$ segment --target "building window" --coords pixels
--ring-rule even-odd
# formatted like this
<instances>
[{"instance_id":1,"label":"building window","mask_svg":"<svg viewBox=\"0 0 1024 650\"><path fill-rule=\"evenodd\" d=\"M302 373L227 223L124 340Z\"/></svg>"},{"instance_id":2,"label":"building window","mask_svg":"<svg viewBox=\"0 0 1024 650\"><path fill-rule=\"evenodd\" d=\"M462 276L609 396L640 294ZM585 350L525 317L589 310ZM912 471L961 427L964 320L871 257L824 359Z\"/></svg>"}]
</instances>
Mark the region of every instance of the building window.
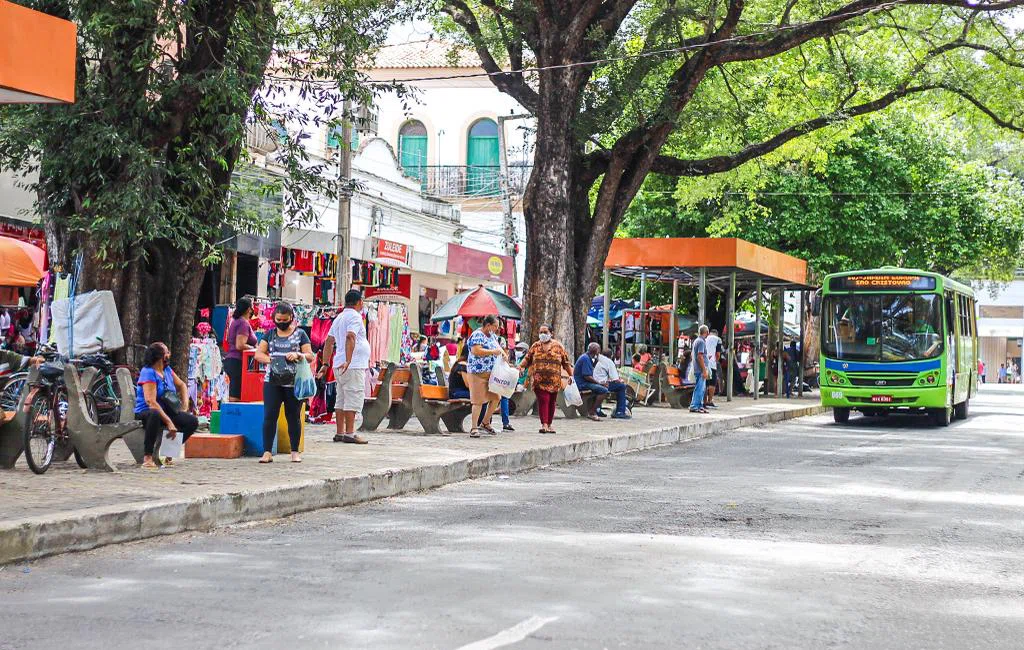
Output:
<instances>
[{"instance_id":1,"label":"building window","mask_svg":"<svg viewBox=\"0 0 1024 650\"><path fill-rule=\"evenodd\" d=\"M498 127L496 122L488 118L484 118L472 123L468 133L466 194L483 196L496 195L499 191L499 148Z\"/></svg>"},{"instance_id":2,"label":"building window","mask_svg":"<svg viewBox=\"0 0 1024 650\"><path fill-rule=\"evenodd\" d=\"M343 132L343 127L341 124L337 124L329 128L327 139L327 149L337 149L341 140ZM357 150L359 143L359 134L358 130L352 129L351 148L353 150Z\"/></svg>"},{"instance_id":3,"label":"building window","mask_svg":"<svg viewBox=\"0 0 1024 650\"><path fill-rule=\"evenodd\" d=\"M398 145L399 153L399 162L404 171L405 175L419 180L423 186L426 182L427 168L428 138L426 129L422 122L414 120L405 123L400 129Z\"/></svg>"}]
</instances>

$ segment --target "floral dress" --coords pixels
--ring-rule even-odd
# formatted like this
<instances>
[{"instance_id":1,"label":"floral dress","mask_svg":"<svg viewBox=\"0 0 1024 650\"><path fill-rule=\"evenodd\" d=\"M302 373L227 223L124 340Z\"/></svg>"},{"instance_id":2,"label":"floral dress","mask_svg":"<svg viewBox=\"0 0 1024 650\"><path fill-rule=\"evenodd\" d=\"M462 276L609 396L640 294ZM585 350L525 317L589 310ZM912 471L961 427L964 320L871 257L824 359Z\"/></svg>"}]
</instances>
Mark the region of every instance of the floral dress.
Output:
<instances>
[{"instance_id":1,"label":"floral dress","mask_svg":"<svg viewBox=\"0 0 1024 650\"><path fill-rule=\"evenodd\" d=\"M523 362L524 367L532 370L531 376L533 389L552 393L556 393L562 390L562 373L563 369L568 373L572 373L572 365L564 348L559 342L555 341L544 343L538 341L532 344Z\"/></svg>"}]
</instances>

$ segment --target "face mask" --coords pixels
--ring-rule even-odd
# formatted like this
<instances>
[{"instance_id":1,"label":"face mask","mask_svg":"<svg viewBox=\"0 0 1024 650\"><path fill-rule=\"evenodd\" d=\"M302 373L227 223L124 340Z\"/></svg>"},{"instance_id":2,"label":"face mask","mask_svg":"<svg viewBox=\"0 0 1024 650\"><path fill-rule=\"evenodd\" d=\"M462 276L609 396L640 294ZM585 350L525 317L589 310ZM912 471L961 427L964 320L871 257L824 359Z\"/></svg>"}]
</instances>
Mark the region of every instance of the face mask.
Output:
<instances>
[{"instance_id":1,"label":"face mask","mask_svg":"<svg viewBox=\"0 0 1024 650\"><path fill-rule=\"evenodd\" d=\"M276 326L279 331L286 331L291 326L292 322L291 320L283 322L276 322Z\"/></svg>"},{"instance_id":2,"label":"face mask","mask_svg":"<svg viewBox=\"0 0 1024 650\"><path fill-rule=\"evenodd\" d=\"M546 343L550 341L551 339L551 335L547 333L543 333L539 335L539 339L542 343Z\"/></svg>"}]
</instances>

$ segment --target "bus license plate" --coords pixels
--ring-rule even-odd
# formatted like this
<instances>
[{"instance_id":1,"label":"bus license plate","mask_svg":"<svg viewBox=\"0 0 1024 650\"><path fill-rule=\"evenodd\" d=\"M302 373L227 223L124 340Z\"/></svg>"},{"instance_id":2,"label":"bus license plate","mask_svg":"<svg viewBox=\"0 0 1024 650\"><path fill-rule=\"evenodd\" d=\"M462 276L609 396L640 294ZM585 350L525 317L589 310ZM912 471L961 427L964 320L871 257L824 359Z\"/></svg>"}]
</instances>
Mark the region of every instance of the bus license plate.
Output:
<instances>
[{"instance_id":1,"label":"bus license plate","mask_svg":"<svg viewBox=\"0 0 1024 650\"><path fill-rule=\"evenodd\" d=\"M889 395L875 395L870 398L873 403L892 403L893 397Z\"/></svg>"}]
</instances>

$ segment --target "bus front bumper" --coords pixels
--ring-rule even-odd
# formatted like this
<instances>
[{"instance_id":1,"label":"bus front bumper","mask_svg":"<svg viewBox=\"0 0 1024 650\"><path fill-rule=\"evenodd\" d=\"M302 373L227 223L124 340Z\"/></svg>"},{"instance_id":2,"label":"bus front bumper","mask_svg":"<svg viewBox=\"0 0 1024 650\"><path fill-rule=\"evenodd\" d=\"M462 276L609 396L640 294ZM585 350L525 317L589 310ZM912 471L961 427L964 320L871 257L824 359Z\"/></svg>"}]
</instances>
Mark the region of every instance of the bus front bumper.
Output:
<instances>
[{"instance_id":1,"label":"bus front bumper","mask_svg":"<svg viewBox=\"0 0 1024 650\"><path fill-rule=\"evenodd\" d=\"M945 386L922 388L917 387L904 389L887 389L864 387L855 387L821 386L820 391L823 406L856 409L889 409L908 408L912 409L925 408L944 408L947 404L947 390Z\"/></svg>"}]
</instances>

